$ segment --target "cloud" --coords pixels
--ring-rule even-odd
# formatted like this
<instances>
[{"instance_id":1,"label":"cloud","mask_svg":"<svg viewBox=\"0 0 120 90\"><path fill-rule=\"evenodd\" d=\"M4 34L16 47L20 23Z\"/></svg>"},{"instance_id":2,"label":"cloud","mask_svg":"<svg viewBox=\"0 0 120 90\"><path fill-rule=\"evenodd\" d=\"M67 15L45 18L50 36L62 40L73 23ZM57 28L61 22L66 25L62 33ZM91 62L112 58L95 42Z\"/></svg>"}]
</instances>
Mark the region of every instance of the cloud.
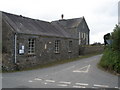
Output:
<instances>
[{"instance_id":1,"label":"cloud","mask_svg":"<svg viewBox=\"0 0 120 90\"><path fill-rule=\"evenodd\" d=\"M90 43L96 42L100 42L103 43L103 35L107 33L112 32L115 25L118 21L117 22L118 18L118 11L117 7L118 3L119 0L2 0L0 4L0 7L1 11L5 11L7 12L16 14L37 19L48 21L52 21L57 20L61 18L61 14L64 14L64 18L66 19L71 18L76 18L80 17L85 16L85 18L91 31L89 32L91 33L90 38Z\"/></svg>"}]
</instances>

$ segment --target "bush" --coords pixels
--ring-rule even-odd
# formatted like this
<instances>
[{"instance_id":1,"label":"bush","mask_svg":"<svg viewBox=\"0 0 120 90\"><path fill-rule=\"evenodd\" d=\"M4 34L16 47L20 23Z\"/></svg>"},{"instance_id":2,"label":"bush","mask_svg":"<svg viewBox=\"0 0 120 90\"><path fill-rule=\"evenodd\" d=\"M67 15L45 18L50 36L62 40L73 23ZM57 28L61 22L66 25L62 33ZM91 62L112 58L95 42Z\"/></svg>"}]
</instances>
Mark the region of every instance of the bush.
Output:
<instances>
[{"instance_id":1,"label":"bush","mask_svg":"<svg viewBox=\"0 0 120 90\"><path fill-rule=\"evenodd\" d=\"M103 54L103 56L99 64L99 65L108 70L113 71L119 73L120 73L120 26L119 28L116 24L116 29L115 27L113 34L112 32L112 37L113 41L112 45L110 45L106 46L105 50Z\"/></svg>"},{"instance_id":2,"label":"bush","mask_svg":"<svg viewBox=\"0 0 120 90\"><path fill-rule=\"evenodd\" d=\"M118 73L120 73L120 52L118 51L113 51L113 50L109 48L105 48L107 49L105 50L102 58L99 64L104 68L111 71L112 70Z\"/></svg>"},{"instance_id":3,"label":"bush","mask_svg":"<svg viewBox=\"0 0 120 90\"><path fill-rule=\"evenodd\" d=\"M112 46L113 49L118 51L119 50L120 52L120 27L116 25L116 26L113 33L112 34L113 41Z\"/></svg>"}]
</instances>

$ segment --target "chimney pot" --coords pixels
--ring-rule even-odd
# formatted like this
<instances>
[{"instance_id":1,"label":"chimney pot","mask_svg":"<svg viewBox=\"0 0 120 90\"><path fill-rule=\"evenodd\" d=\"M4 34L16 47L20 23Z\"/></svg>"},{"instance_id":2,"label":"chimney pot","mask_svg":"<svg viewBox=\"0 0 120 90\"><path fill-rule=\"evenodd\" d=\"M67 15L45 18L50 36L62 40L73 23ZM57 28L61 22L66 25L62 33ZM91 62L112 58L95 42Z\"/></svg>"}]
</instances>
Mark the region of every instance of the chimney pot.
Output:
<instances>
[{"instance_id":1,"label":"chimney pot","mask_svg":"<svg viewBox=\"0 0 120 90\"><path fill-rule=\"evenodd\" d=\"M61 16L62 20L64 17L63 13Z\"/></svg>"}]
</instances>

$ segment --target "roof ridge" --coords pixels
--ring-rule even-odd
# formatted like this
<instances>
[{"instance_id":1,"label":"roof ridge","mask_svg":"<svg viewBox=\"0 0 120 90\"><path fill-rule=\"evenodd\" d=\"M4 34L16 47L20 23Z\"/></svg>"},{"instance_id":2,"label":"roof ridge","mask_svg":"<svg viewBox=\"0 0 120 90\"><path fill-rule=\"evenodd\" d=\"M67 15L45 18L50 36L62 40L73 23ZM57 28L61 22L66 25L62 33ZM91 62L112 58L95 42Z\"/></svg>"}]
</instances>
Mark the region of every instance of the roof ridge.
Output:
<instances>
[{"instance_id":1,"label":"roof ridge","mask_svg":"<svg viewBox=\"0 0 120 90\"><path fill-rule=\"evenodd\" d=\"M1 12L5 14L13 15L18 17L22 17L26 19L31 19L32 20L39 21L47 23L51 23L47 21L46 21L33 18L29 17L16 14L6 12L2 11L0 11Z\"/></svg>"},{"instance_id":2,"label":"roof ridge","mask_svg":"<svg viewBox=\"0 0 120 90\"><path fill-rule=\"evenodd\" d=\"M78 19L83 19L85 17L83 16L84 17L73 18L65 19L61 19L53 21L50 22L62 21L65 21Z\"/></svg>"}]
</instances>

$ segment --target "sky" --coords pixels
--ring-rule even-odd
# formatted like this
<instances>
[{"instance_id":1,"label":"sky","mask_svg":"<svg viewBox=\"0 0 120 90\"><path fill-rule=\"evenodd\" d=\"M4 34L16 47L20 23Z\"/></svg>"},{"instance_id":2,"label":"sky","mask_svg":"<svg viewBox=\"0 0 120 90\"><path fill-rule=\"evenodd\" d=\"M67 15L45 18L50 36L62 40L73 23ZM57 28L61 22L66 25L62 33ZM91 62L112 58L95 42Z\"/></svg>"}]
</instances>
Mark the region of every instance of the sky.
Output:
<instances>
[{"instance_id":1,"label":"sky","mask_svg":"<svg viewBox=\"0 0 120 90\"><path fill-rule=\"evenodd\" d=\"M105 34L110 33L112 32L116 24L118 24L118 1L120 0L0 0L0 11L2 11L15 14L20 15L27 17L28 17L45 21L49 21L49 22L61 19L61 14L64 14L64 19L77 18L82 17L84 16L89 27L90 31L90 44L95 43L93 42L98 42L102 43L104 42L103 37Z\"/></svg>"}]
</instances>

